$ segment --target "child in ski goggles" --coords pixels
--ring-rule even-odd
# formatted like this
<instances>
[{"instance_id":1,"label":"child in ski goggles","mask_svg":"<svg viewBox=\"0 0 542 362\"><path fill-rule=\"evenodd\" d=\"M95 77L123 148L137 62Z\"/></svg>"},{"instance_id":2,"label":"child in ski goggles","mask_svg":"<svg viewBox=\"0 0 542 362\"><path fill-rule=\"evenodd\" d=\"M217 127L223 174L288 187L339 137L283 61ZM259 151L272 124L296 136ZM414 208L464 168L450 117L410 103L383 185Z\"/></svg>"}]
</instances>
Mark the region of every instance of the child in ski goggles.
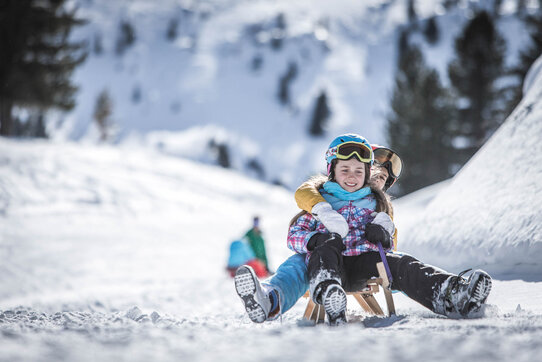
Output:
<instances>
[{"instance_id":1,"label":"child in ski goggles","mask_svg":"<svg viewBox=\"0 0 542 362\"><path fill-rule=\"evenodd\" d=\"M360 142L347 142L338 145L338 146L330 148L326 153L326 158L335 155L337 159L346 160L352 157L352 156L356 156L359 161L365 163L371 163L373 160L373 153L372 149L365 144Z\"/></svg>"},{"instance_id":2,"label":"child in ski goggles","mask_svg":"<svg viewBox=\"0 0 542 362\"><path fill-rule=\"evenodd\" d=\"M374 149L374 158L375 162L385 167L388 171L391 177L395 179L399 178L401 174L403 166L403 163L400 157L392 150L388 148L379 146Z\"/></svg>"}]
</instances>

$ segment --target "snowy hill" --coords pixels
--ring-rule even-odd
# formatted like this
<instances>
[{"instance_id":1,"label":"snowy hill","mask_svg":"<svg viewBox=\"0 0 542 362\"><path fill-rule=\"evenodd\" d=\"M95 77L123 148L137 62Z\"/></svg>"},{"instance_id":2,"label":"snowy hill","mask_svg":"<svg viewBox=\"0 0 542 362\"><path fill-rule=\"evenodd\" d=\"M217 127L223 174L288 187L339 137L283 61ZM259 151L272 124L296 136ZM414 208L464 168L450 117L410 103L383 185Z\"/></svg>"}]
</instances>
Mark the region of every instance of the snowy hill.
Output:
<instances>
[{"instance_id":1,"label":"snowy hill","mask_svg":"<svg viewBox=\"0 0 542 362\"><path fill-rule=\"evenodd\" d=\"M294 189L309 175L322 170L321 155L333 135L354 130L376 143L385 144L384 125L393 83L398 28L407 22L407 1L374 0L361 2L349 0L253 1L180 1L176 0L144 1L77 0L78 15L90 22L76 31L75 37L87 41L91 52L86 62L76 71L74 80L80 87L76 108L54 133L57 138L96 139L92 116L99 92L107 89L113 98L113 120L117 125L120 139L126 142L142 144L169 154L208 163L216 163L216 155L209 148L209 142L227 146L232 168L266 181L280 183ZM442 41L430 47L419 33L414 39L422 45L428 63L440 71L445 81L446 65L452 56L453 41L474 9L481 7L491 8L492 1L461 1L459 7L445 13L439 1L416 1L420 30L428 18L436 14ZM514 15L515 1L503 1L503 13L498 24L508 41L508 64L514 64L519 49L529 36ZM326 92L331 114L325 137L312 137L307 133L317 97L322 91ZM135 42L120 55L116 52L120 21L131 23L135 33ZM284 105L279 102L279 84L293 65L295 69L288 84L289 101ZM166 35L172 24L176 24L176 37L168 39ZM98 43L102 52L93 51Z\"/></svg>"},{"instance_id":2,"label":"snowy hill","mask_svg":"<svg viewBox=\"0 0 542 362\"><path fill-rule=\"evenodd\" d=\"M508 282L496 280L484 318L470 321L446 319L433 314L399 293L394 296L399 316L389 319L367 317L350 301L350 325L339 330L326 327L306 328L299 324L305 303L301 301L278 321L258 326L249 321L234 290L231 278L224 272L229 242L247 230L253 213L261 215L271 265L275 269L290 253L285 244L287 223L296 210L292 194L280 188L257 182L230 171L127 146L102 146L0 139L0 337L1 361L150 361L204 361L220 359L242 361L269 360L359 360L360 353L369 356L368 360L468 360L487 361L504 360L530 361L541 352L538 336L542 327L542 283ZM415 213L434 192L426 191L411 204L398 202L398 221L404 214ZM408 225L400 224L400 237L408 238ZM394 341L392 354L388 353L390 340ZM502 251L512 249L512 245L501 245ZM426 253L417 255L424 260ZM337 356L338 344L342 353Z\"/></svg>"},{"instance_id":3,"label":"snowy hill","mask_svg":"<svg viewBox=\"0 0 542 362\"><path fill-rule=\"evenodd\" d=\"M290 255L284 244L289 218L297 212L291 195L281 189L247 179L231 171L130 148L83 146L76 144L53 144L38 142L19 142L0 139L0 239L2 243L2 275L11 275L1 284L0 299L20 301L28 294L45 293L39 297L47 300L61 295L69 299L69 294L92 295L97 285L107 288L109 278L132 277L136 270L150 278L158 274L161 279L174 281L181 270L163 268L162 255L166 253L173 257L188 256L205 259L214 266L210 272L215 278L222 275L230 241L240 237L250 225L253 213L261 215L263 226L267 229L271 253L282 257ZM23 246L34 251L28 253L11 252ZM115 250L125 250L126 258L119 258ZM40 260L46 249L47 260Z\"/></svg>"},{"instance_id":4,"label":"snowy hill","mask_svg":"<svg viewBox=\"0 0 542 362\"><path fill-rule=\"evenodd\" d=\"M290 253L285 244L287 223L296 211L292 194L280 188L249 179L234 172L128 146L103 147L74 143L0 140L0 345L2 361L120 361L237 360L359 360L360 353L371 357L367 360L468 360L487 361L504 360L530 361L542 351L538 339L542 324L542 283L495 281L485 318L470 321L446 319L433 314L399 293L394 296L399 316L389 319L367 317L350 301L350 325L340 329L324 327L306 328L299 324L304 305L302 300L279 321L255 326L245 314L230 277L224 272L229 242L247 230L253 213L261 215L271 266L275 269ZM397 221L405 214L417 212L433 192L424 191L430 195L417 198L413 204L397 202ZM399 225L402 240L407 240L410 228L403 223ZM503 244L499 246L504 252L515 246ZM389 340L393 340L393 353L389 353ZM471 266L477 266L484 261L483 257ZM416 255L423 260L427 253ZM337 356L338 344L342 353Z\"/></svg>"},{"instance_id":5,"label":"snowy hill","mask_svg":"<svg viewBox=\"0 0 542 362\"><path fill-rule=\"evenodd\" d=\"M427 261L451 269L459 269L475 265L483 268L503 279L542 280L542 183L540 179L542 175L542 74L542 62L540 58L531 69L527 77L524 99L507 120L484 146L461 170L450 182L441 187L429 204L413 215L410 211L404 213L400 212L402 204L399 200L397 221L401 224L404 214L411 221L401 241L404 251L417 255L423 253ZM413 197L409 195L405 200Z\"/></svg>"}]
</instances>

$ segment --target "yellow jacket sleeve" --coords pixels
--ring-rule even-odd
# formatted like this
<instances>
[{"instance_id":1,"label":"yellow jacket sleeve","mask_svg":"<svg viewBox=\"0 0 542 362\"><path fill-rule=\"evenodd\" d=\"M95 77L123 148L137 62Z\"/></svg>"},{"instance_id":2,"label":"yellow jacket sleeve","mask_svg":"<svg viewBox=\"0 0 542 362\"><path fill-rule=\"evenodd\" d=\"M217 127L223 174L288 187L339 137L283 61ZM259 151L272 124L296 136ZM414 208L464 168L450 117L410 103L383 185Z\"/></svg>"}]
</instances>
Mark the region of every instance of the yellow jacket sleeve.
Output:
<instances>
[{"instance_id":1,"label":"yellow jacket sleeve","mask_svg":"<svg viewBox=\"0 0 542 362\"><path fill-rule=\"evenodd\" d=\"M397 248L398 238L397 239L398 231L396 227L393 235L393 250L397 252ZM389 214L392 220L393 220L394 217L393 208L390 201L389 206L390 204L390 209Z\"/></svg>"},{"instance_id":2,"label":"yellow jacket sleeve","mask_svg":"<svg viewBox=\"0 0 542 362\"><path fill-rule=\"evenodd\" d=\"M316 177L310 179L302 184L296 191L294 196L297 204L299 208L308 212L309 214L311 211L313 206L320 202L326 202L319 192L319 189L325 180L320 177Z\"/></svg>"}]
</instances>

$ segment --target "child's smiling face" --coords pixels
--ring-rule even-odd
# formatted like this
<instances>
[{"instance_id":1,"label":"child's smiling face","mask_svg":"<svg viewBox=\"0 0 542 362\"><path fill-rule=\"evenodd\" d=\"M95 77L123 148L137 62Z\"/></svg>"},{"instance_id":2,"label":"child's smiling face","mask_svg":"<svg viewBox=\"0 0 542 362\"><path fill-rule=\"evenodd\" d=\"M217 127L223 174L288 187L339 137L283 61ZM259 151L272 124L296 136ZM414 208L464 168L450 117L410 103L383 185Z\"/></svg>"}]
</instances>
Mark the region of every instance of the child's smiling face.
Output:
<instances>
[{"instance_id":1,"label":"child's smiling face","mask_svg":"<svg viewBox=\"0 0 542 362\"><path fill-rule=\"evenodd\" d=\"M357 158L354 157L348 160L338 160L335 167L335 179L338 184L345 190L349 192L354 192L360 189L364 186L365 176L365 163L360 162Z\"/></svg>"}]
</instances>

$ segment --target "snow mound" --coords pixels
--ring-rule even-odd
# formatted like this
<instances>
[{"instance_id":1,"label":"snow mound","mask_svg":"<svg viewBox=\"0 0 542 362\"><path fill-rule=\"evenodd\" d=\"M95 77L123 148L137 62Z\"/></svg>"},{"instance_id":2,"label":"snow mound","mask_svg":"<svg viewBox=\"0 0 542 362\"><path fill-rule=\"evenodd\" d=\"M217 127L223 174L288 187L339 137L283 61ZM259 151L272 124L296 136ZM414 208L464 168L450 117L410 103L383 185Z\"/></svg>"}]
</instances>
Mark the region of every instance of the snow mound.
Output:
<instances>
[{"instance_id":1,"label":"snow mound","mask_svg":"<svg viewBox=\"0 0 542 362\"><path fill-rule=\"evenodd\" d=\"M405 252L409 252L423 260L456 272L465 267L482 268L503 279L520 278L527 280L542 280L542 198L542 184L539 179L542 174L542 125L542 74L535 69L531 71L529 80L532 84L521 103L492 137L452 180L450 184L438 193L410 227L410 232L404 234L399 241Z\"/></svg>"}]
</instances>

